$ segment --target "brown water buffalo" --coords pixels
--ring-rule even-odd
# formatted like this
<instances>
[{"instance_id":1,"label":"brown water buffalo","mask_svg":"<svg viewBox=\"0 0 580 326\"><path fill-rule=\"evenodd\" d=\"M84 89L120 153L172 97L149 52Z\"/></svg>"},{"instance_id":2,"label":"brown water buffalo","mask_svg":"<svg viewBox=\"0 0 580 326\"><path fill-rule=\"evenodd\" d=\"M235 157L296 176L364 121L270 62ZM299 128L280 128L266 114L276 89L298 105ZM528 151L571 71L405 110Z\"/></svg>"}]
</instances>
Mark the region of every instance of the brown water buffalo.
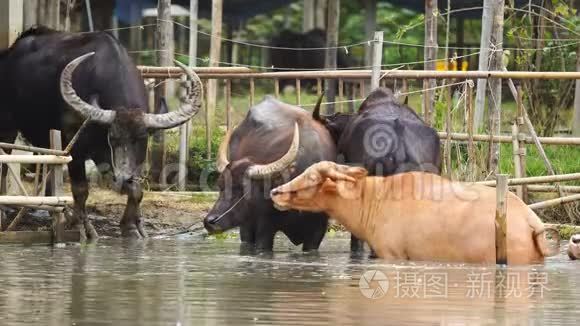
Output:
<instances>
[{"instance_id":1,"label":"brown water buffalo","mask_svg":"<svg viewBox=\"0 0 580 326\"><path fill-rule=\"evenodd\" d=\"M367 242L380 258L395 260L419 260L476 263L496 263L495 241L495 223L496 193L494 188L450 181L437 175L421 172L409 172L387 177L368 177L365 168L351 167L330 162L322 162L312 166L294 180L273 190L271 194L273 201L280 207L315 212L324 212L341 223L357 237ZM527 264L543 262L548 253L544 237L545 229L542 222L532 210L514 194L509 193L507 204L507 255L509 264Z\"/></svg>"},{"instance_id":2,"label":"brown water buffalo","mask_svg":"<svg viewBox=\"0 0 580 326\"><path fill-rule=\"evenodd\" d=\"M567 252L569 257L571 260L575 260L580 259L580 234L574 234L570 239L568 248Z\"/></svg>"},{"instance_id":3,"label":"brown water buffalo","mask_svg":"<svg viewBox=\"0 0 580 326\"><path fill-rule=\"evenodd\" d=\"M335 146L327 130L319 122L312 119L310 113L298 107L281 102L269 96L251 108L245 118L232 132L227 134L219 150L217 166L220 175L218 182L220 192L218 199L204 220L205 227L211 233L220 232L239 226L242 243L250 244L261 250L272 250L275 233L282 231L296 245L303 244L303 250L317 249L327 229L328 220L325 214L294 211L280 211L275 209L269 195L271 189L284 183L301 173L314 163L325 160L334 160L336 156Z\"/></svg>"}]
</instances>

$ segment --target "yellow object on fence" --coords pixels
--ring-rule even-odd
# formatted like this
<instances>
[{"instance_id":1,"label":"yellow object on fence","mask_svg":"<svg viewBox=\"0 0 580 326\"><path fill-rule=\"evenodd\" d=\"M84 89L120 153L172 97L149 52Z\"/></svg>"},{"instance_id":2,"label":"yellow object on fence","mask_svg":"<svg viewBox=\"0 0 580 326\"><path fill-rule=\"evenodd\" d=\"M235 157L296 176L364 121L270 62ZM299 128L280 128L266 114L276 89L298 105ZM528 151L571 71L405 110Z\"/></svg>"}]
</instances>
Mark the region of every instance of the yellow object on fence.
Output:
<instances>
[{"instance_id":1,"label":"yellow object on fence","mask_svg":"<svg viewBox=\"0 0 580 326\"><path fill-rule=\"evenodd\" d=\"M448 62L445 60L438 60L436 63L436 70L439 71L457 71L458 69L458 62L455 60L450 60L452 61ZM464 59L461 63L461 71L467 71L468 69L468 61ZM446 68L446 64L447 62L447 66Z\"/></svg>"}]
</instances>

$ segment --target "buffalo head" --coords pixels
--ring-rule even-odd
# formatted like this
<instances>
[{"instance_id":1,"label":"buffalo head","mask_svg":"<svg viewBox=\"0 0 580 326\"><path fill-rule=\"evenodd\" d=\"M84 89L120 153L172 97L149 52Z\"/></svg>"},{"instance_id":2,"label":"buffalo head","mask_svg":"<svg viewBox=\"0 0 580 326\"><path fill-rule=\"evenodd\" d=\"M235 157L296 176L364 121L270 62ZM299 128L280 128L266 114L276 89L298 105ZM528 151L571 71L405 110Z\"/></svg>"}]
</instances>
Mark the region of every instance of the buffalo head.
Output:
<instances>
[{"instance_id":1,"label":"buffalo head","mask_svg":"<svg viewBox=\"0 0 580 326\"><path fill-rule=\"evenodd\" d=\"M186 122L197 113L201 106L202 92L202 85L198 76L190 69L176 61L177 65L185 72L192 84L182 105L178 110L162 114L146 114L147 108L131 108L115 107L102 109L96 103L90 104L86 102L78 96L72 85L72 76L77 66L95 53L91 52L83 55L71 61L62 71L60 81L60 90L63 98L69 106L81 115L83 119L108 127L107 138L111 153L111 162L114 170L115 184L116 189L120 191L129 191L133 189L136 182L141 175L141 171L146 155L148 136L150 132L161 129L173 128Z\"/></svg>"},{"instance_id":2,"label":"buffalo head","mask_svg":"<svg viewBox=\"0 0 580 326\"><path fill-rule=\"evenodd\" d=\"M315 107L313 110L313 119L322 123L331 135L335 143L337 143L351 118L354 114L344 113L340 113L338 112L331 115L320 115L320 108L324 92L319 97Z\"/></svg>"},{"instance_id":3,"label":"buffalo head","mask_svg":"<svg viewBox=\"0 0 580 326\"><path fill-rule=\"evenodd\" d=\"M204 226L211 233L221 232L244 224L260 208L255 206L267 199L268 192L264 193L263 184L260 183L288 170L294 163L298 154L299 144L299 126L295 123L291 145L286 153L274 162L266 164L256 164L248 157L230 162L228 156L229 146L232 130L228 132L220 146L217 159L217 168L220 175L218 181L219 197L213 207L204 220Z\"/></svg>"}]
</instances>

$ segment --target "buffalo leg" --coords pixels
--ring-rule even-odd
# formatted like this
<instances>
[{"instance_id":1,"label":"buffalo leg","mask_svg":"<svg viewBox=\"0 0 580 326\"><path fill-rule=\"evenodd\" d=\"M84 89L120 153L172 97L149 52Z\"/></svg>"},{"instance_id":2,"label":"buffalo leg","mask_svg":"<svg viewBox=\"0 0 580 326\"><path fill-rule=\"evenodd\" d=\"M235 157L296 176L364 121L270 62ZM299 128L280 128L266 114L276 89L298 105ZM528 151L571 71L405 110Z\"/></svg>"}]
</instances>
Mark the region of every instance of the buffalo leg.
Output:
<instances>
[{"instance_id":1,"label":"buffalo leg","mask_svg":"<svg viewBox=\"0 0 580 326\"><path fill-rule=\"evenodd\" d=\"M275 228L273 224L269 215L260 215L256 224L255 231L255 246L257 250L264 251L272 251L273 249L274 237L277 230Z\"/></svg>"},{"instance_id":2,"label":"buffalo leg","mask_svg":"<svg viewBox=\"0 0 580 326\"><path fill-rule=\"evenodd\" d=\"M240 231L239 229L240 234L240 238L243 244L244 243L251 244L255 244L255 232L256 232L254 223L247 223L240 226Z\"/></svg>"},{"instance_id":3,"label":"buffalo leg","mask_svg":"<svg viewBox=\"0 0 580 326\"><path fill-rule=\"evenodd\" d=\"M147 234L144 228L144 222L140 210L140 206L143 196L142 186L137 182L132 182L127 186L127 192L128 198L125 210L120 224L123 237L136 238L146 238Z\"/></svg>"},{"instance_id":4,"label":"buffalo leg","mask_svg":"<svg viewBox=\"0 0 580 326\"><path fill-rule=\"evenodd\" d=\"M74 226L78 226L80 233L81 241L90 240L95 240L98 238L98 234L89 220L86 210L86 202L89 194L89 190L84 164L84 160L73 159L73 160L69 165L69 173L71 181L71 185L74 201L74 211L72 225Z\"/></svg>"},{"instance_id":5,"label":"buffalo leg","mask_svg":"<svg viewBox=\"0 0 580 326\"><path fill-rule=\"evenodd\" d=\"M308 221L310 221L309 225L310 231L309 233L305 235L303 244L302 249L304 251L310 251L318 249L327 231L328 227L328 219L320 214L309 214L305 214Z\"/></svg>"},{"instance_id":6,"label":"buffalo leg","mask_svg":"<svg viewBox=\"0 0 580 326\"><path fill-rule=\"evenodd\" d=\"M353 235L351 235L351 245L350 243L351 248L351 252L356 252L363 251L364 249L364 241L361 240L357 238Z\"/></svg>"},{"instance_id":7,"label":"buffalo leg","mask_svg":"<svg viewBox=\"0 0 580 326\"><path fill-rule=\"evenodd\" d=\"M0 169L1 173L0 178L0 194L7 194L7 182L8 166L5 164L0 164ZM8 131L0 130L0 142L12 143L16 140L17 132L12 130ZM8 154L12 151L6 148L4 151Z\"/></svg>"}]
</instances>

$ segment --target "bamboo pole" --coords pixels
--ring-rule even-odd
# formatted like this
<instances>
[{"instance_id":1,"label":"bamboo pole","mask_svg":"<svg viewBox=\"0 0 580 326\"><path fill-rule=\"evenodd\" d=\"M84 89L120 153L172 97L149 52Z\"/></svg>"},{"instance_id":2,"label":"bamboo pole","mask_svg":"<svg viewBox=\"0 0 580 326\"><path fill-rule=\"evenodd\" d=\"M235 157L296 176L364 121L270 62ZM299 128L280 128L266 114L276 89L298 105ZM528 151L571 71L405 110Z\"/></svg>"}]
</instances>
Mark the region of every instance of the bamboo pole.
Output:
<instances>
[{"instance_id":1,"label":"bamboo pole","mask_svg":"<svg viewBox=\"0 0 580 326\"><path fill-rule=\"evenodd\" d=\"M340 8L340 0L327 0L326 21L326 39L325 62L325 69L330 70L336 70L337 66L337 49L339 34ZM325 82L325 93L328 105L326 103L325 110L326 114L333 114L335 111L335 106L334 104L336 96L336 79L327 79Z\"/></svg>"},{"instance_id":2,"label":"bamboo pole","mask_svg":"<svg viewBox=\"0 0 580 326\"><path fill-rule=\"evenodd\" d=\"M62 191L63 181L63 165L55 165L52 169L53 172L51 176L51 180L50 184L52 188L51 191L51 195L56 196L61 195ZM61 132L58 130L50 130L50 146L52 149L61 150L62 148L62 143Z\"/></svg>"},{"instance_id":3,"label":"bamboo pole","mask_svg":"<svg viewBox=\"0 0 580 326\"><path fill-rule=\"evenodd\" d=\"M297 106L301 106L301 83L300 79L296 79L295 82L296 94L296 98Z\"/></svg>"},{"instance_id":4,"label":"bamboo pole","mask_svg":"<svg viewBox=\"0 0 580 326\"><path fill-rule=\"evenodd\" d=\"M30 146L16 144L0 142L0 148L7 149L13 149L25 151L42 154L51 155L62 156L66 156L68 155L65 151L61 150L60 151L49 149Z\"/></svg>"},{"instance_id":5,"label":"bamboo pole","mask_svg":"<svg viewBox=\"0 0 580 326\"><path fill-rule=\"evenodd\" d=\"M232 126L231 105L231 80L226 80L225 90L225 94L226 118L226 127L228 131L230 130Z\"/></svg>"},{"instance_id":6,"label":"bamboo pole","mask_svg":"<svg viewBox=\"0 0 580 326\"><path fill-rule=\"evenodd\" d=\"M41 206L45 205L52 206L63 206L73 204L74 200L72 196L55 196L41 197L19 196L0 196L0 204L3 205L19 205L17 206L28 205Z\"/></svg>"},{"instance_id":7,"label":"bamboo pole","mask_svg":"<svg viewBox=\"0 0 580 326\"><path fill-rule=\"evenodd\" d=\"M360 80L359 83L360 98L366 98L366 94L367 96L365 89L365 82L364 80Z\"/></svg>"},{"instance_id":8,"label":"bamboo pole","mask_svg":"<svg viewBox=\"0 0 580 326\"><path fill-rule=\"evenodd\" d=\"M580 138L566 137L538 137L538 141L542 144L551 145L580 145ZM470 138L468 133L451 133L451 139L458 141L469 141ZM512 143L512 136L503 135L501 136L493 136L493 141L503 143ZM488 142L490 138L490 135L480 134L473 134L473 141L482 142ZM528 136L529 137L518 137L527 144L534 144L535 142L533 138ZM443 139L447 137L447 132L438 132L439 138Z\"/></svg>"},{"instance_id":9,"label":"bamboo pole","mask_svg":"<svg viewBox=\"0 0 580 326\"><path fill-rule=\"evenodd\" d=\"M555 206L567 203L578 201L580 201L580 194L573 194L575 195L571 195L557 198L540 202L535 203L528 205L528 207L534 210L546 208Z\"/></svg>"},{"instance_id":10,"label":"bamboo pole","mask_svg":"<svg viewBox=\"0 0 580 326\"><path fill-rule=\"evenodd\" d=\"M558 187L550 185L526 185L526 188L528 192L550 193L559 191L559 189L567 193L580 193L580 186L558 186Z\"/></svg>"},{"instance_id":11,"label":"bamboo pole","mask_svg":"<svg viewBox=\"0 0 580 326\"><path fill-rule=\"evenodd\" d=\"M380 84L381 71L383 50L383 31L378 31L374 33L373 45L372 62L372 70L370 92L374 91L375 89L379 88Z\"/></svg>"},{"instance_id":12,"label":"bamboo pole","mask_svg":"<svg viewBox=\"0 0 580 326\"><path fill-rule=\"evenodd\" d=\"M496 204L495 227L496 260L496 264L508 264L507 249L507 220L506 222L507 214L507 200L508 188L507 175L503 174L499 174L495 176L497 181L496 196Z\"/></svg>"},{"instance_id":13,"label":"bamboo pole","mask_svg":"<svg viewBox=\"0 0 580 326\"><path fill-rule=\"evenodd\" d=\"M32 164L49 164L58 165L67 164L72 161L72 157L68 156L42 155L0 155L0 163L9 163Z\"/></svg>"},{"instance_id":14,"label":"bamboo pole","mask_svg":"<svg viewBox=\"0 0 580 326\"><path fill-rule=\"evenodd\" d=\"M518 96L517 101L517 116L516 121L518 129L518 147L519 151L518 153L521 170L521 177L526 177L526 154L527 150L525 140L526 135L521 132L522 128L523 128L525 111L523 104L523 93L519 85L517 91ZM522 187L522 197L521 197L524 202L528 202L528 186L524 185Z\"/></svg>"},{"instance_id":15,"label":"bamboo pole","mask_svg":"<svg viewBox=\"0 0 580 326\"><path fill-rule=\"evenodd\" d=\"M486 79L490 78L507 79L524 79L569 80L580 79L580 72L539 72L517 71L456 71L402 70L381 70L381 75L383 79L468 79ZM338 70L336 71L291 71L269 72L240 72L232 73L228 72L220 73L208 73L200 74L199 77L203 79L247 79L251 78L260 79L272 79L276 78L285 79L315 79L319 78L324 79L337 78L352 79L369 79L371 76L371 70ZM154 76L157 78L161 76Z\"/></svg>"},{"instance_id":16,"label":"bamboo pole","mask_svg":"<svg viewBox=\"0 0 580 326\"><path fill-rule=\"evenodd\" d=\"M507 80L511 93L519 103L518 109L534 142L539 153L543 161L546 168L551 175L556 175L555 171L544 150L540 140L531 121L528 116L527 111L523 105L523 99L522 101L523 94L520 89L519 93L511 79ZM565 209L571 222L575 223L575 214L570 210L568 206L565 206ZM564 196L564 192L559 191L560 198ZM503 67L503 72L507 71L507 67Z\"/></svg>"},{"instance_id":17,"label":"bamboo pole","mask_svg":"<svg viewBox=\"0 0 580 326\"><path fill-rule=\"evenodd\" d=\"M251 78L250 81L250 107L253 107L255 102L255 82L254 78Z\"/></svg>"},{"instance_id":18,"label":"bamboo pole","mask_svg":"<svg viewBox=\"0 0 580 326\"><path fill-rule=\"evenodd\" d=\"M504 12L504 0L493 0L493 7L494 11L492 32L489 46L493 48L490 55L489 69L495 71L501 71L503 67L503 52L502 48L503 40ZM488 112L490 113L490 134L499 135L501 124L501 113L502 91L501 93L502 79L493 78L488 80L489 84ZM489 172L497 173L499 169L500 144L493 142L490 144L489 157Z\"/></svg>"},{"instance_id":19,"label":"bamboo pole","mask_svg":"<svg viewBox=\"0 0 580 326\"><path fill-rule=\"evenodd\" d=\"M136 66L144 78L158 78L162 76L166 78L179 79L185 74L181 68L173 66ZM197 67L193 66L192 69L194 72L200 76L202 76L209 73L213 74L230 73L250 73L253 71L251 69L244 67ZM148 77L148 75L155 75L152 77Z\"/></svg>"},{"instance_id":20,"label":"bamboo pole","mask_svg":"<svg viewBox=\"0 0 580 326\"><path fill-rule=\"evenodd\" d=\"M476 171L476 161L474 141L474 120L473 97L473 88L471 83L466 83L465 87L466 95L465 104L467 107L467 130L468 152L468 181L475 181L476 177L475 175Z\"/></svg>"},{"instance_id":21,"label":"bamboo pole","mask_svg":"<svg viewBox=\"0 0 580 326\"><path fill-rule=\"evenodd\" d=\"M8 171L13 178L16 183L22 194L28 196L28 194L19 176L10 165L6 164L3 166L6 166ZM7 162L2 162L2 159L6 159L9 156L14 156L12 155L7 155L0 147L0 163L5 163Z\"/></svg>"},{"instance_id":22,"label":"bamboo pole","mask_svg":"<svg viewBox=\"0 0 580 326\"><path fill-rule=\"evenodd\" d=\"M209 62L209 66L219 66L219 63L221 55L222 20L223 8L223 0L212 0L211 19L211 23L212 27L211 32ZM213 79L210 79L207 86L206 124L208 141L207 141L209 146L211 146L212 130L215 124L215 114L217 99L217 80ZM208 152L208 159L211 156Z\"/></svg>"},{"instance_id":23,"label":"bamboo pole","mask_svg":"<svg viewBox=\"0 0 580 326\"><path fill-rule=\"evenodd\" d=\"M344 95L344 81L343 79L339 79L338 81L338 85L339 101L340 101L339 106L339 110L340 112L344 112L344 105L343 101L345 100Z\"/></svg>"},{"instance_id":24,"label":"bamboo pole","mask_svg":"<svg viewBox=\"0 0 580 326\"><path fill-rule=\"evenodd\" d=\"M425 62L424 67L425 70L435 70L435 60L437 57L437 50L438 46L437 41L437 28L438 8L438 4L437 0L425 0L425 23L424 42L426 46L424 48L424 58ZM433 89L436 85L436 81L432 79L423 80L423 87L424 91L423 98L423 116L426 123L431 127L434 123L433 119L434 113L435 91Z\"/></svg>"},{"instance_id":25,"label":"bamboo pole","mask_svg":"<svg viewBox=\"0 0 580 326\"><path fill-rule=\"evenodd\" d=\"M569 181L580 180L580 173L573 173L571 174L567 174L547 176L529 177L517 179L508 179L508 185L511 186L521 185L528 184L536 184L558 182ZM496 180L491 180L489 181L480 181L475 183L478 184L488 186L496 186Z\"/></svg>"},{"instance_id":26,"label":"bamboo pole","mask_svg":"<svg viewBox=\"0 0 580 326\"><path fill-rule=\"evenodd\" d=\"M451 88L447 87L444 91L445 93L447 105L446 104L445 121L445 128L447 135L445 139L444 155L445 157L446 175L450 178L452 173L451 154L451 123L452 125L451 116L452 105Z\"/></svg>"},{"instance_id":27,"label":"bamboo pole","mask_svg":"<svg viewBox=\"0 0 580 326\"><path fill-rule=\"evenodd\" d=\"M493 0L483 0L483 7L482 18L481 23L482 27L480 43L480 48L478 68L479 71L489 70L490 46L494 15ZM487 91L487 81L481 78L478 78L477 83L477 89L475 103L475 107L474 126L475 130L479 130L483 122L485 98Z\"/></svg>"},{"instance_id":28,"label":"bamboo pole","mask_svg":"<svg viewBox=\"0 0 580 326\"><path fill-rule=\"evenodd\" d=\"M192 122L188 120L179 127L179 143L178 158L179 162L178 169L178 177L177 184L179 190L183 191L186 189L187 177L187 163L189 151L189 128ZM184 83L187 83L186 79L181 81ZM182 101L182 97L179 98L180 102Z\"/></svg>"},{"instance_id":29,"label":"bamboo pole","mask_svg":"<svg viewBox=\"0 0 580 326\"><path fill-rule=\"evenodd\" d=\"M274 80L274 93L276 98L279 99L280 97L280 88L279 79L277 78L275 79Z\"/></svg>"},{"instance_id":30,"label":"bamboo pole","mask_svg":"<svg viewBox=\"0 0 580 326\"><path fill-rule=\"evenodd\" d=\"M13 231L20 222L23 217L28 210L27 208L23 207L24 208L20 208L17 214L8 226L7 225L6 231Z\"/></svg>"},{"instance_id":31,"label":"bamboo pole","mask_svg":"<svg viewBox=\"0 0 580 326\"><path fill-rule=\"evenodd\" d=\"M317 93L317 96L320 97L322 93L322 82L320 78L318 78L317 81L316 89Z\"/></svg>"},{"instance_id":32,"label":"bamboo pole","mask_svg":"<svg viewBox=\"0 0 580 326\"><path fill-rule=\"evenodd\" d=\"M520 151L518 137L519 132L517 123L514 122L512 125L512 144L515 174L515 178L522 178L522 170L520 158ZM517 196L523 199L523 186L516 186L516 192Z\"/></svg>"}]
</instances>

